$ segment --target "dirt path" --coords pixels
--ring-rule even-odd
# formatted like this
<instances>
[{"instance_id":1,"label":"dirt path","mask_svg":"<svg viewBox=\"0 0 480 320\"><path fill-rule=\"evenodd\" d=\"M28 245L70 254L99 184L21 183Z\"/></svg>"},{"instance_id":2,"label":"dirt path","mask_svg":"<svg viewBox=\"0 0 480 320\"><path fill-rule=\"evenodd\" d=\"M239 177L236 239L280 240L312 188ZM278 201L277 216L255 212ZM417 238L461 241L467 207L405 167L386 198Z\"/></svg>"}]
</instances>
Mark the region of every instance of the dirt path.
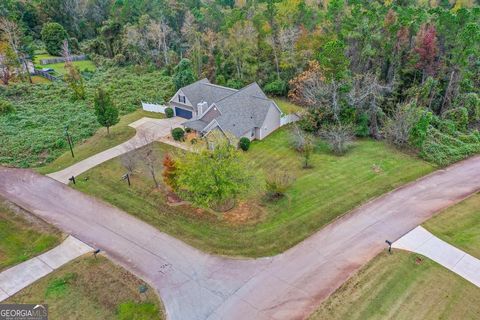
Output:
<instances>
[{"instance_id":1,"label":"dirt path","mask_svg":"<svg viewBox=\"0 0 480 320\"><path fill-rule=\"evenodd\" d=\"M54 180L26 170L0 168L0 194L95 248L102 248L111 258L147 281L159 291L170 319L302 319L308 316L322 300L337 288L354 272L384 248L386 239L394 241L442 209L455 203L480 189L480 156L467 160L394 191L359 208L332 223L298 245L278 256L253 260L237 260L213 256L203 253L131 216L103 202L74 190Z\"/></svg>"}]
</instances>

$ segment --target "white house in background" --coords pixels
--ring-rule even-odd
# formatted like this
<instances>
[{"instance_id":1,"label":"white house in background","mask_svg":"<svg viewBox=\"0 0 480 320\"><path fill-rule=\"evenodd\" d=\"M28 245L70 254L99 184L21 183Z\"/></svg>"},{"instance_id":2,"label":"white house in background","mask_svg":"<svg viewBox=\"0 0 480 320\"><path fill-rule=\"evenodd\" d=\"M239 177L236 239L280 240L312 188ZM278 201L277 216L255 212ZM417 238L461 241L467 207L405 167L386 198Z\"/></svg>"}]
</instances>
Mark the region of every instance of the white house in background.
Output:
<instances>
[{"instance_id":1,"label":"white house in background","mask_svg":"<svg viewBox=\"0 0 480 320\"><path fill-rule=\"evenodd\" d=\"M182 88L178 90L169 102L176 116L190 119L182 124L203 136L214 130L219 130L224 133L229 132L238 138L246 137L252 140L261 140L281 126L281 119L282 113L277 104L266 96L257 83L253 83L239 90L212 84L205 78Z\"/></svg>"}]
</instances>

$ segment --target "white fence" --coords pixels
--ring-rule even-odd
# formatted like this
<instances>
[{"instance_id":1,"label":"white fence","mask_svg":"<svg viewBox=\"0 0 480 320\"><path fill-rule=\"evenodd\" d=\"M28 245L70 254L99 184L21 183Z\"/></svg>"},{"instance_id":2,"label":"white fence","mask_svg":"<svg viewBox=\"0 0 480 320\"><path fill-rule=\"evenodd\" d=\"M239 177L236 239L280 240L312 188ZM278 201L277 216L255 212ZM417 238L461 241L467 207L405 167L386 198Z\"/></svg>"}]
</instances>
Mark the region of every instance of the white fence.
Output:
<instances>
[{"instance_id":1,"label":"white fence","mask_svg":"<svg viewBox=\"0 0 480 320\"><path fill-rule=\"evenodd\" d=\"M162 113L164 114L165 113L165 109L169 106L155 104L142 102L142 106L143 110L151 112Z\"/></svg>"},{"instance_id":2,"label":"white fence","mask_svg":"<svg viewBox=\"0 0 480 320\"><path fill-rule=\"evenodd\" d=\"M283 115L280 119L280 126L283 126L288 124L294 122L298 121L300 118L299 116L293 113L291 114Z\"/></svg>"}]
</instances>

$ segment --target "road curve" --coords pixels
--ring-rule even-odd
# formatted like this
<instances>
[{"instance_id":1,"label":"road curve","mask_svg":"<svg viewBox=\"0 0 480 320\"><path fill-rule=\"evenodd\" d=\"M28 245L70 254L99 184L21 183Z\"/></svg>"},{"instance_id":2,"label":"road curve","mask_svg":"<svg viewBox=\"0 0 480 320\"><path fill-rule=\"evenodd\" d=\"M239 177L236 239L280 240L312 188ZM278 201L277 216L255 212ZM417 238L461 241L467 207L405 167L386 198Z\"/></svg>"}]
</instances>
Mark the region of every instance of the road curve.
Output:
<instances>
[{"instance_id":1,"label":"road curve","mask_svg":"<svg viewBox=\"0 0 480 320\"><path fill-rule=\"evenodd\" d=\"M52 179L27 170L0 168L0 194L93 247L103 249L109 257L142 278L158 290L170 319L302 319L307 317L321 301L336 289L352 274L384 248L386 239L394 241L442 209L451 205L480 190L480 155L437 172L385 195L362 206L332 223L296 246L277 256L252 260L229 259L205 254L129 215L116 208L70 188Z\"/></svg>"}]
</instances>

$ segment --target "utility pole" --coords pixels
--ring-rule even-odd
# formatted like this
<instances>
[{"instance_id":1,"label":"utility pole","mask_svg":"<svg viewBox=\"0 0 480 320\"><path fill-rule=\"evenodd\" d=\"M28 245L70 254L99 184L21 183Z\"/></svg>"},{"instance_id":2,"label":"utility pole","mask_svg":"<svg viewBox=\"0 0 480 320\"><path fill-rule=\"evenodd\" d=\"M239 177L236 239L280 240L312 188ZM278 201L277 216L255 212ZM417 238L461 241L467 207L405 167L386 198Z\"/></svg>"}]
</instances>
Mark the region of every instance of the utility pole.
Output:
<instances>
[{"instance_id":1,"label":"utility pole","mask_svg":"<svg viewBox=\"0 0 480 320\"><path fill-rule=\"evenodd\" d=\"M69 136L68 127L67 125L65 128L65 134L67 139L67 143L68 142L72 157L72 158L76 157L74 156L73 147L73 142L70 135Z\"/></svg>"}]
</instances>

